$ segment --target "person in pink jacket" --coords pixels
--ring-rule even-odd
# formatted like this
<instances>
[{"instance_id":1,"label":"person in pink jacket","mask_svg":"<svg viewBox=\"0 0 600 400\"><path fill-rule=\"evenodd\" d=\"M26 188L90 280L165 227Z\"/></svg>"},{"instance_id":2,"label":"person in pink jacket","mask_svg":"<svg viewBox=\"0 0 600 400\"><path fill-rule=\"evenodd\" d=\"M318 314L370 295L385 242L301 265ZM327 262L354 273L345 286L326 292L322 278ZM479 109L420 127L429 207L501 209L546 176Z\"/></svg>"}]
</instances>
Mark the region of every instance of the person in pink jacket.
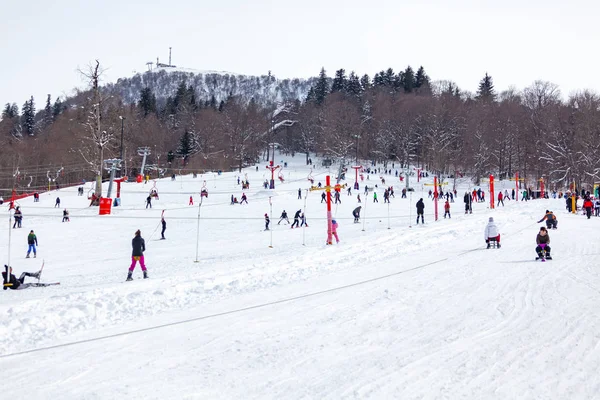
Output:
<instances>
[{"instance_id":1,"label":"person in pink jacket","mask_svg":"<svg viewBox=\"0 0 600 400\"><path fill-rule=\"evenodd\" d=\"M332 235L336 238L336 242L339 243L339 238L337 232L338 225L335 219L333 220L332 221Z\"/></svg>"}]
</instances>

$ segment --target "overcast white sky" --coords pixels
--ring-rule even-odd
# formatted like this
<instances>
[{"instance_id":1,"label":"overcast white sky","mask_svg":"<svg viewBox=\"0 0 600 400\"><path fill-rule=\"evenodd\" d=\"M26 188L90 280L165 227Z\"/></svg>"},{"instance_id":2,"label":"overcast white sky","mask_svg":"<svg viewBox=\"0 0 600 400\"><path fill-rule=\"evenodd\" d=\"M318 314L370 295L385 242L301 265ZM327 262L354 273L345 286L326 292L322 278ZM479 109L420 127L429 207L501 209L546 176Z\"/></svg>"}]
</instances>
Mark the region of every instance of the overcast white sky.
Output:
<instances>
[{"instance_id":1,"label":"overcast white sky","mask_svg":"<svg viewBox=\"0 0 600 400\"><path fill-rule=\"evenodd\" d=\"M207 1L200 0L158 1L105 0L98 2L75 0L2 1L0 20L0 104L16 102L20 107L29 96L34 95L38 109L42 108L49 92L55 98L85 84L76 70L97 58L107 68L106 79L110 81L144 71L148 61L168 61L168 48L173 46L173 64L187 68L229 71L244 74L265 74L270 70L279 78L316 76L323 65L331 77L338 68L372 76L378 71L392 67L396 72L410 65L415 69L422 65L433 80L446 79L455 81L461 89L474 91L486 71L492 76L498 92L514 85L520 90L539 78L559 85L564 96L578 89L589 88L600 92L599 29L600 2L596 0L380 0L373 2L362 0L252 0Z\"/></svg>"}]
</instances>

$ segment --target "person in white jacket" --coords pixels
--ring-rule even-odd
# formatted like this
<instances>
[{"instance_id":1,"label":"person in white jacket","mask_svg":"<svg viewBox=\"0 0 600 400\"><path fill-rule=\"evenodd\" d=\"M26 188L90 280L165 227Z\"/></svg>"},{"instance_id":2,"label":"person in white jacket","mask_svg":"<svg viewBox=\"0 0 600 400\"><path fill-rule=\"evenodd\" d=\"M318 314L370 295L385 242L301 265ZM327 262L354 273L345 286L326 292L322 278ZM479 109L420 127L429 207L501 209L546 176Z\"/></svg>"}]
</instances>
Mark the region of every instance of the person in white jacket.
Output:
<instances>
[{"instance_id":1,"label":"person in white jacket","mask_svg":"<svg viewBox=\"0 0 600 400\"><path fill-rule=\"evenodd\" d=\"M497 226L494 221L493 217L490 217L484 233L485 240L487 244L487 248L491 248L491 242L496 242L498 248L501 248L500 241L500 234Z\"/></svg>"}]
</instances>

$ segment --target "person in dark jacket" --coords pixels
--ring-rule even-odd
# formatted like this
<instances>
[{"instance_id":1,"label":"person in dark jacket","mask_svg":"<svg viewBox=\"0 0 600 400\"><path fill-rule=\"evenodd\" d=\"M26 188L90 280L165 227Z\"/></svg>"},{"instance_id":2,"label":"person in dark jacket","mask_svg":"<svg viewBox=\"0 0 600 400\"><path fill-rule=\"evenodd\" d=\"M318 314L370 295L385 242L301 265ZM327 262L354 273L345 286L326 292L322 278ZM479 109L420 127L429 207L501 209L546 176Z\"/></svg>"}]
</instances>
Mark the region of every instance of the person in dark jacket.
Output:
<instances>
[{"instance_id":1,"label":"person in dark jacket","mask_svg":"<svg viewBox=\"0 0 600 400\"><path fill-rule=\"evenodd\" d=\"M58 197L57 196L55 204L55 209L56 207L60 208L60 198Z\"/></svg>"},{"instance_id":2,"label":"person in dark jacket","mask_svg":"<svg viewBox=\"0 0 600 400\"><path fill-rule=\"evenodd\" d=\"M16 228L21 228L22 224L23 215L21 211L19 206L17 206L14 212L14 220L13 229Z\"/></svg>"},{"instance_id":3,"label":"person in dark jacket","mask_svg":"<svg viewBox=\"0 0 600 400\"><path fill-rule=\"evenodd\" d=\"M270 219L267 213L264 214L265 220L265 231L269 230L270 220Z\"/></svg>"},{"instance_id":4,"label":"person in dark jacket","mask_svg":"<svg viewBox=\"0 0 600 400\"><path fill-rule=\"evenodd\" d=\"M300 221L300 216L302 212L303 211L299 210L295 213L294 217L294 221L291 227L291 228L298 227L299 227Z\"/></svg>"},{"instance_id":5,"label":"person in dark jacket","mask_svg":"<svg viewBox=\"0 0 600 400\"><path fill-rule=\"evenodd\" d=\"M24 283L25 277L31 277L39 279L40 273L39 271L35 273L23 272L19 278L12 274L12 267L4 266L5 270L2 274L3 280L3 290L10 289L15 290L24 289L28 287L41 287L48 286L48 284L38 283ZM6 278L8 274L8 279Z\"/></svg>"},{"instance_id":6,"label":"person in dark jacket","mask_svg":"<svg viewBox=\"0 0 600 400\"><path fill-rule=\"evenodd\" d=\"M161 231L161 240L165 240L164 231L165 233L166 227L166 222L164 218L165 217L161 217L162 230Z\"/></svg>"},{"instance_id":7,"label":"person in dark jacket","mask_svg":"<svg viewBox=\"0 0 600 400\"><path fill-rule=\"evenodd\" d=\"M464 196L465 210L465 214L472 213L472 199L471 195L467 192L466 191Z\"/></svg>"},{"instance_id":8,"label":"person in dark jacket","mask_svg":"<svg viewBox=\"0 0 600 400\"><path fill-rule=\"evenodd\" d=\"M149 195L146 199L146 210L148 207L152 208L152 204L151 203L152 197Z\"/></svg>"},{"instance_id":9,"label":"person in dark jacket","mask_svg":"<svg viewBox=\"0 0 600 400\"><path fill-rule=\"evenodd\" d=\"M281 215L278 224L278 225L283 221L285 220L287 223L288 225L289 223L289 221L287 213L284 209Z\"/></svg>"},{"instance_id":10,"label":"person in dark jacket","mask_svg":"<svg viewBox=\"0 0 600 400\"><path fill-rule=\"evenodd\" d=\"M360 212L362 207L360 206L359 206L355 208L352 213L354 217L354 223L359 223L360 216Z\"/></svg>"},{"instance_id":11,"label":"person in dark jacket","mask_svg":"<svg viewBox=\"0 0 600 400\"><path fill-rule=\"evenodd\" d=\"M36 250L36 246L38 245L37 237L35 234L33 230L31 230L27 238L29 247L27 253L26 258L30 258L30 254L32 250L34 254L34 258L36 258L36 254L37 254Z\"/></svg>"},{"instance_id":12,"label":"person in dark jacket","mask_svg":"<svg viewBox=\"0 0 600 400\"><path fill-rule=\"evenodd\" d=\"M145 246L145 242L141 235L141 231L138 229L135 233L135 235L132 241L132 260L131 265L129 269L127 277L127 281L133 280L132 275L135 268L137 262L139 261L143 274L144 279L148 279L147 269L145 265L143 252L146 250Z\"/></svg>"},{"instance_id":13,"label":"person in dark jacket","mask_svg":"<svg viewBox=\"0 0 600 400\"><path fill-rule=\"evenodd\" d=\"M67 209L64 209L63 212L63 217L62 222L70 222L69 213Z\"/></svg>"},{"instance_id":14,"label":"person in dark jacket","mask_svg":"<svg viewBox=\"0 0 600 400\"><path fill-rule=\"evenodd\" d=\"M550 243L550 239L546 227L541 227L539 232L536 238L536 245L537 243L536 252L539 258L544 258L543 252L545 251L545 259L551 260L552 258L550 253L551 249L549 245Z\"/></svg>"},{"instance_id":15,"label":"person in dark jacket","mask_svg":"<svg viewBox=\"0 0 600 400\"><path fill-rule=\"evenodd\" d=\"M544 216L541 220L537 221L537 223L540 223L545 220L546 222L547 229L557 229L557 219L555 215L554 215L552 211L546 210L546 212Z\"/></svg>"},{"instance_id":16,"label":"person in dark jacket","mask_svg":"<svg viewBox=\"0 0 600 400\"><path fill-rule=\"evenodd\" d=\"M419 222L419 216L421 217L421 221L424 225L424 210L425 206L424 205L423 198L420 198L418 202L416 203L417 213L417 225Z\"/></svg>"}]
</instances>

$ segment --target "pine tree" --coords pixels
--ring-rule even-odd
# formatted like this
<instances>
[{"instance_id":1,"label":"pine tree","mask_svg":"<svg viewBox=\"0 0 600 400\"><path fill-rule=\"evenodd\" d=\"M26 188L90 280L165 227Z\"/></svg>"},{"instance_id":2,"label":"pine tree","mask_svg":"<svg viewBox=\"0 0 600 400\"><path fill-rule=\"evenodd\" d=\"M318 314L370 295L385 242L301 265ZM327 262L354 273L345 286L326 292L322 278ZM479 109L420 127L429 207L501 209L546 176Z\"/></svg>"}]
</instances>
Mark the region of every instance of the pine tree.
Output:
<instances>
[{"instance_id":1,"label":"pine tree","mask_svg":"<svg viewBox=\"0 0 600 400\"><path fill-rule=\"evenodd\" d=\"M388 68L385 73L383 78L385 86L392 88L394 88L394 84L396 77L394 72L392 68Z\"/></svg>"},{"instance_id":2,"label":"pine tree","mask_svg":"<svg viewBox=\"0 0 600 400\"><path fill-rule=\"evenodd\" d=\"M362 90L360 81L358 77L355 73L356 72L352 71L349 76L346 90L349 95L353 97L360 97Z\"/></svg>"},{"instance_id":3,"label":"pine tree","mask_svg":"<svg viewBox=\"0 0 600 400\"><path fill-rule=\"evenodd\" d=\"M140 96L140 100L138 103L138 107L142 110L144 118L151 113L156 113L156 98L155 96L149 87L141 89Z\"/></svg>"},{"instance_id":4,"label":"pine tree","mask_svg":"<svg viewBox=\"0 0 600 400\"><path fill-rule=\"evenodd\" d=\"M18 108L15 104L11 105L10 103L6 103L2 113L2 119L11 119L17 116L18 116Z\"/></svg>"},{"instance_id":5,"label":"pine tree","mask_svg":"<svg viewBox=\"0 0 600 400\"><path fill-rule=\"evenodd\" d=\"M317 105L323 104L329 91L329 86L328 84L326 72L323 67L320 72L319 77L315 85L315 90L314 88L315 96L315 101Z\"/></svg>"},{"instance_id":6,"label":"pine tree","mask_svg":"<svg viewBox=\"0 0 600 400\"><path fill-rule=\"evenodd\" d=\"M44 111L44 125L46 126L50 125L53 121L54 120L53 111L51 103L51 96L49 93L47 96L47 100L46 105Z\"/></svg>"},{"instance_id":7,"label":"pine tree","mask_svg":"<svg viewBox=\"0 0 600 400\"><path fill-rule=\"evenodd\" d=\"M29 100L25 102L22 108L21 123L23 132L33 137L35 129L35 105L33 95Z\"/></svg>"},{"instance_id":8,"label":"pine tree","mask_svg":"<svg viewBox=\"0 0 600 400\"><path fill-rule=\"evenodd\" d=\"M60 97L58 97L55 101L53 107L52 114L53 112L53 120L57 120L55 119L63 112L64 108L64 107L61 100L60 101Z\"/></svg>"},{"instance_id":9,"label":"pine tree","mask_svg":"<svg viewBox=\"0 0 600 400\"><path fill-rule=\"evenodd\" d=\"M378 72L380 73L376 73L373 79L373 86L378 87L385 86L386 82L385 81L385 72L383 71Z\"/></svg>"},{"instance_id":10,"label":"pine tree","mask_svg":"<svg viewBox=\"0 0 600 400\"><path fill-rule=\"evenodd\" d=\"M478 89L476 98L479 100L484 101L494 102L496 98L496 94L494 88L492 77L487 74L486 71L485 77L480 81Z\"/></svg>"},{"instance_id":11,"label":"pine tree","mask_svg":"<svg viewBox=\"0 0 600 400\"><path fill-rule=\"evenodd\" d=\"M419 89L422 88L428 87L430 86L429 82L429 78L425 72L425 67L424 69L421 65L417 71L417 75L415 78L415 87Z\"/></svg>"},{"instance_id":12,"label":"pine tree","mask_svg":"<svg viewBox=\"0 0 600 400\"><path fill-rule=\"evenodd\" d=\"M336 73L332 83L331 92L331 93L338 92L345 92L347 85L347 80L344 69L339 69Z\"/></svg>"},{"instance_id":13,"label":"pine tree","mask_svg":"<svg viewBox=\"0 0 600 400\"><path fill-rule=\"evenodd\" d=\"M408 93L412 92L415 87L415 77L413 69L409 66L408 66L404 72L403 75L403 87L405 92Z\"/></svg>"},{"instance_id":14,"label":"pine tree","mask_svg":"<svg viewBox=\"0 0 600 400\"><path fill-rule=\"evenodd\" d=\"M307 96L305 100L305 104L306 103L314 102L315 100L315 95L314 88L311 86L308 91Z\"/></svg>"},{"instance_id":15,"label":"pine tree","mask_svg":"<svg viewBox=\"0 0 600 400\"><path fill-rule=\"evenodd\" d=\"M366 74L362 76L360 80L361 87L363 92L366 91L368 91L371 87L371 81L369 75Z\"/></svg>"},{"instance_id":16,"label":"pine tree","mask_svg":"<svg viewBox=\"0 0 600 400\"><path fill-rule=\"evenodd\" d=\"M182 137L180 138L179 145L176 151L179 156L183 158L185 166L188 156L192 153L193 145L193 138L190 132L186 129Z\"/></svg>"}]
</instances>

